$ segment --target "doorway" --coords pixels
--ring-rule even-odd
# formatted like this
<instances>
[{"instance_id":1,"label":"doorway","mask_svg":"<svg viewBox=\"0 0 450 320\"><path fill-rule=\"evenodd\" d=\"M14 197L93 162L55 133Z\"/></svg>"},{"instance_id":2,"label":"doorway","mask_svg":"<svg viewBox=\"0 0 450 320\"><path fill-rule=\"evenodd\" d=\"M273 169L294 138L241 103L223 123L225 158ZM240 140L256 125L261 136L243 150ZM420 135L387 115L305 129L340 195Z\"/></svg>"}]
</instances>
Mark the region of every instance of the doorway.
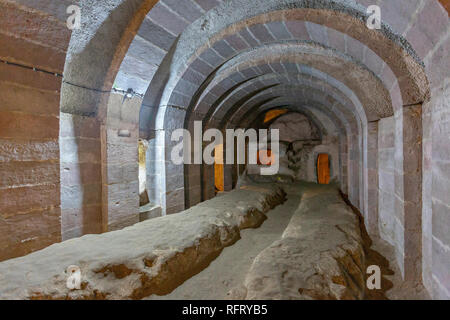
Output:
<instances>
[{"instance_id":1,"label":"doorway","mask_svg":"<svg viewBox=\"0 0 450 320\"><path fill-rule=\"evenodd\" d=\"M217 192L223 192L224 190L224 167L223 162L224 164L223 157L223 144L220 144L215 147L214 157L215 161L214 163L215 179L215 188Z\"/></svg>"},{"instance_id":2,"label":"doorway","mask_svg":"<svg viewBox=\"0 0 450 320\"><path fill-rule=\"evenodd\" d=\"M329 184L330 180L330 166L329 155L324 153L318 155L317 166L317 179L319 184Z\"/></svg>"}]
</instances>

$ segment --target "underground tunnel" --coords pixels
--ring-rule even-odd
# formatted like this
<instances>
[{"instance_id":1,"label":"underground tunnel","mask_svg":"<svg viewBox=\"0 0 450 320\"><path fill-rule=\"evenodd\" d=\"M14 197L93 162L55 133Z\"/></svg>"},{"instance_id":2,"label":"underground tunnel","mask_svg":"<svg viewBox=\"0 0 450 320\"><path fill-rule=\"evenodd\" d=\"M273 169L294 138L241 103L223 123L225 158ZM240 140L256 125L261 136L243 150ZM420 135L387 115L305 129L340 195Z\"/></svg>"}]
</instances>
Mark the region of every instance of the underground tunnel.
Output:
<instances>
[{"instance_id":1,"label":"underground tunnel","mask_svg":"<svg viewBox=\"0 0 450 320\"><path fill-rule=\"evenodd\" d=\"M0 0L0 300L106 299L117 300L390 300L450 300L450 47L449 0Z\"/></svg>"}]
</instances>

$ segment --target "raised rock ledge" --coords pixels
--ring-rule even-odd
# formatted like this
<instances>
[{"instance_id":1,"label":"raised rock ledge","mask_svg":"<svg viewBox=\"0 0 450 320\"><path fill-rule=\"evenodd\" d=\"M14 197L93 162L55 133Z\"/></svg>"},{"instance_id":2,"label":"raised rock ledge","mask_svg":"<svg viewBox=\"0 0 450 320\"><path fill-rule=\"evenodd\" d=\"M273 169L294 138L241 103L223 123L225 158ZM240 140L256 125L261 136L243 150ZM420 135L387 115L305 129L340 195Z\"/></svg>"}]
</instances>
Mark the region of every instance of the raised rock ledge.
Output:
<instances>
[{"instance_id":1,"label":"raised rock ledge","mask_svg":"<svg viewBox=\"0 0 450 320\"><path fill-rule=\"evenodd\" d=\"M180 213L149 220L121 230L97 235L88 235L53 245L29 255L0 263L0 299L139 299L153 294L162 295L169 293L184 281L207 267L220 253L222 249L235 243L240 237L240 229L259 227L266 218L264 213L286 200L282 189L273 185L263 185L247 185L224 195L204 202ZM66 285L67 276L66 271L71 264L81 268L82 279L81 290L69 290Z\"/></svg>"},{"instance_id":2,"label":"raised rock ledge","mask_svg":"<svg viewBox=\"0 0 450 320\"><path fill-rule=\"evenodd\" d=\"M256 257L247 275L242 288L237 288L232 298L237 299L343 299L363 299L365 288L365 257L363 240L361 235L359 218L345 203L338 190L330 186L312 189L304 193L299 207L294 214L281 238L263 251Z\"/></svg>"}]
</instances>

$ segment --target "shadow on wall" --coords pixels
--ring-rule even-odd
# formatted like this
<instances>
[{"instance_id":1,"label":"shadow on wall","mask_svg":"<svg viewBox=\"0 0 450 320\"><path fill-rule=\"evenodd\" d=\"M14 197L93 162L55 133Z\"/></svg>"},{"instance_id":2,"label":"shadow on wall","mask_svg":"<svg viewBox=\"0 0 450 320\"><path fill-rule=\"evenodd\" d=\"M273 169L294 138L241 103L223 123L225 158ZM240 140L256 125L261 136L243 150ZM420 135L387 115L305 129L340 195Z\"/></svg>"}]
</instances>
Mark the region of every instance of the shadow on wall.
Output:
<instances>
[{"instance_id":1,"label":"shadow on wall","mask_svg":"<svg viewBox=\"0 0 450 320\"><path fill-rule=\"evenodd\" d=\"M102 178L110 175L110 167L107 161L107 149L102 151L102 123L106 123L107 107L114 79L127 48L134 36L133 32L129 32L128 28L135 25L129 22L146 16L137 14L141 11L148 12L142 5L150 1L136 0L119 3L114 9L95 10L95 13L103 15L92 19L88 17L82 18L82 22L101 23L92 37L92 31L95 27L83 25L81 29L75 30L71 39L65 65L64 74L65 81L62 85L60 105L61 117L60 151L61 159L61 219L62 239L65 240L86 234L106 232L108 228L108 190L102 191ZM91 12L90 8L81 8L85 12ZM103 142L106 143L107 130L105 131ZM106 158L102 169L102 157ZM106 33L109 41L104 41ZM91 34L82 34L87 30Z\"/></svg>"},{"instance_id":2,"label":"shadow on wall","mask_svg":"<svg viewBox=\"0 0 450 320\"><path fill-rule=\"evenodd\" d=\"M93 117L88 117L64 113L61 113L60 118L61 125L59 142L60 146L61 196L61 207L62 211L61 220L62 240L65 240L92 233L100 233L103 231L102 224L102 192L100 123Z\"/></svg>"}]
</instances>

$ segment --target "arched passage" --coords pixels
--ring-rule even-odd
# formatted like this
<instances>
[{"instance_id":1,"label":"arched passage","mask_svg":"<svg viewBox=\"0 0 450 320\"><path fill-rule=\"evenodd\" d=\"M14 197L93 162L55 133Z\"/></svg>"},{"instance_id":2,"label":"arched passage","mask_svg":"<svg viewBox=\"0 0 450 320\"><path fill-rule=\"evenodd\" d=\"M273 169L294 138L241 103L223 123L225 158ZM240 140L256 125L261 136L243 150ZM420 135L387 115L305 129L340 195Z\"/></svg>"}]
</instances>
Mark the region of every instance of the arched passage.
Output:
<instances>
[{"instance_id":1,"label":"arched passage","mask_svg":"<svg viewBox=\"0 0 450 320\"><path fill-rule=\"evenodd\" d=\"M7 203L3 209L6 229L15 235L11 243L20 255L63 239L122 228L137 223L139 214L138 138L149 140L147 185L166 214L178 212L195 203L185 199L202 195L205 176L201 168L178 166L170 162L171 132L179 128L191 129L193 121L202 119L204 128L251 128L265 110L283 107L301 112L327 129L333 124L338 138L340 186L353 204L361 210L371 233L379 234L396 248L396 260L405 279L422 282L435 297L448 296L447 273L444 268L449 245L445 227L449 203L445 191L448 184L447 150L448 42L448 14L438 1L379 2L383 14L381 30L370 30L365 27L367 1L211 1L189 0L177 1L109 0L105 1L80 1L83 16L81 29L70 33L64 27L65 11L58 6L41 1L2 1L2 17L28 17L22 21L42 22L47 27L29 34L22 32L18 21L5 27L0 41L12 41L27 48L20 52L4 45L0 52L4 77L0 79L10 91L0 91L6 106L1 112L3 121L0 137L5 150L18 150L18 156L2 155L2 172L8 172L11 160L26 173L54 170L53 179L41 179L53 192L26 177L8 175L1 188L14 195L22 187L41 200L29 216L41 222L41 212L46 212L48 232L17 232L9 227L25 223L13 212L24 212L17 202ZM38 128L29 135L25 124L11 128L9 118L26 124L31 114ZM40 159L31 152L35 146L51 155ZM47 168L34 168L29 159L46 162ZM28 108L22 97L33 97L33 110ZM233 177L227 178L225 166L224 184L233 186ZM33 76L21 77L18 68L25 74L36 72ZM5 257L12 257L11 249L6 248Z\"/></svg>"}]
</instances>

